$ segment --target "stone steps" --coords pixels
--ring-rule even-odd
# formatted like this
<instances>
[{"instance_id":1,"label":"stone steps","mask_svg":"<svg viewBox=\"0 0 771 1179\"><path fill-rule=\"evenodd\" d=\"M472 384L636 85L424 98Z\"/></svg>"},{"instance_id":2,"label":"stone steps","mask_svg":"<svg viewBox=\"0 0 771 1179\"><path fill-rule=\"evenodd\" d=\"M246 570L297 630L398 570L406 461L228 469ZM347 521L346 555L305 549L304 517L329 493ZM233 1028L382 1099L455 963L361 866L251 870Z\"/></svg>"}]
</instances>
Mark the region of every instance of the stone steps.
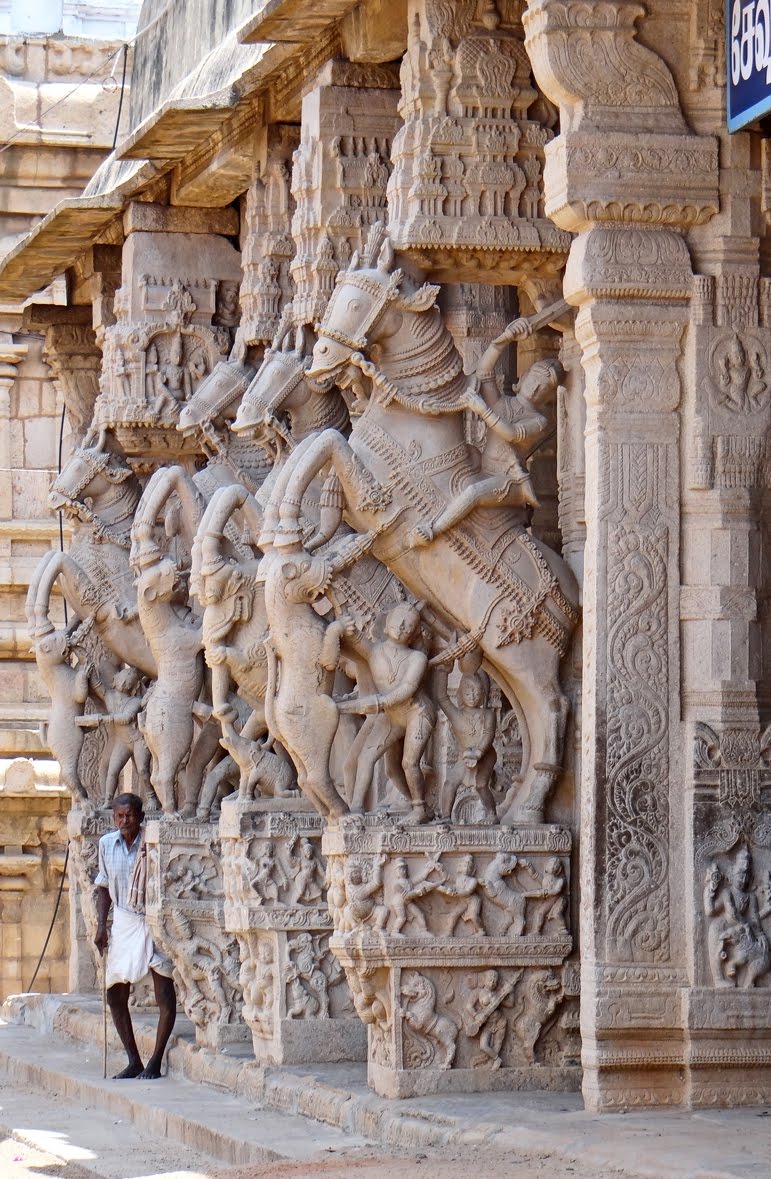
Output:
<instances>
[{"instance_id":1,"label":"stone steps","mask_svg":"<svg viewBox=\"0 0 771 1179\"><path fill-rule=\"evenodd\" d=\"M374 1145L412 1154L428 1150L468 1159L470 1174L482 1157L500 1160L503 1170L477 1170L477 1175L505 1173L506 1159L536 1159L556 1173L635 1179L767 1179L771 1173L770 1111L761 1108L695 1112L636 1110L623 1115L588 1115L578 1094L527 1092L435 1096L397 1101L379 1098L368 1090L364 1064L258 1067L243 1044L215 1053L197 1048L191 1026L181 1019L169 1055L169 1076L160 1082L116 1082L102 1080L101 1019L98 996L14 996L1 1009L6 1025L0 1025L0 1076L15 1077L33 1090L56 1093L130 1121L148 1135L163 1135L233 1165L341 1155ZM134 1017L140 1051L149 1056L155 1020L140 1013ZM108 1066L115 1072L124 1062L118 1044L113 1041Z\"/></svg>"},{"instance_id":2,"label":"stone steps","mask_svg":"<svg viewBox=\"0 0 771 1179\"><path fill-rule=\"evenodd\" d=\"M78 1044L49 1035L42 1041L40 1031L30 1026L5 1026L0 1029L0 1081L31 1093L52 1095L70 1108L89 1110L94 1120L106 1116L114 1127L133 1127L133 1142L139 1130L144 1141L176 1146L179 1151L196 1152L221 1164L240 1165L292 1160L309 1162L331 1150L344 1150L366 1144L363 1139L344 1135L340 1130L299 1116L256 1105L219 1088L208 1088L202 1101L202 1087L172 1074L158 1082L103 1080L101 1047L97 1039ZM121 1061L115 1050L110 1053L112 1068L120 1067ZM6 1101L2 1101L3 1121L7 1121Z\"/></svg>"}]
</instances>

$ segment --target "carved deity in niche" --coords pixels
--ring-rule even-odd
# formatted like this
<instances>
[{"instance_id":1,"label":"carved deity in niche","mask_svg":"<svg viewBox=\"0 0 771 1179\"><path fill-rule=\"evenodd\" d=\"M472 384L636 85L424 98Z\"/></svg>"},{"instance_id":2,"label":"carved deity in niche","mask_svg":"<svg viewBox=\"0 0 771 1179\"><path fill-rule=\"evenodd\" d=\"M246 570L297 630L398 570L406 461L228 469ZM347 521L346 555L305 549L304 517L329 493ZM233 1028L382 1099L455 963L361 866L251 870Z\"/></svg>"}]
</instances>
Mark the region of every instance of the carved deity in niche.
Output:
<instances>
[{"instance_id":1,"label":"carved deity in niche","mask_svg":"<svg viewBox=\"0 0 771 1179\"><path fill-rule=\"evenodd\" d=\"M473 658L473 664L467 662L472 656L470 652L460 663L470 669L463 671L456 693L456 703L449 696L447 669L441 665L435 669L433 679L434 695L439 706L446 715L458 749L460 764L454 767L448 766L440 800L440 812L443 817L458 818L455 808L459 787L465 786L464 797L473 791L483 810L483 821L495 822L496 804L490 786L497 755L494 746L497 719L494 709L489 706L489 678L479 667L479 659Z\"/></svg>"},{"instance_id":2,"label":"carved deity in niche","mask_svg":"<svg viewBox=\"0 0 771 1179\"><path fill-rule=\"evenodd\" d=\"M513 992L523 973L521 969L506 981L502 981L497 970L491 969L482 972L474 978L467 1001L462 1011L464 1033L471 1039L478 1038L479 1058L473 1063L496 1069L500 1068L503 1062L501 1052L508 1027L507 1009L513 1008Z\"/></svg>"},{"instance_id":3,"label":"carved deity in niche","mask_svg":"<svg viewBox=\"0 0 771 1179\"><path fill-rule=\"evenodd\" d=\"M752 855L743 847L736 854L725 875L716 861L709 866L704 884L704 907L708 922L707 947L714 985L722 988L737 987L748 989L757 985L771 971L771 946L762 922L771 915L771 878L767 879L763 887L754 884Z\"/></svg>"},{"instance_id":4,"label":"carved deity in niche","mask_svg":"<svg viewBox=\"0 0 771 1179\"><path fill-rule=\"evenodd\" d=\"M178 416L181 406L190 399L198 385L208 371L208 362L205 351L194 335L180 331L173 333L162 333L154 337L147 350L145 374L147 401L154 415L161 418Z\"/></svg>"}]
</instances>

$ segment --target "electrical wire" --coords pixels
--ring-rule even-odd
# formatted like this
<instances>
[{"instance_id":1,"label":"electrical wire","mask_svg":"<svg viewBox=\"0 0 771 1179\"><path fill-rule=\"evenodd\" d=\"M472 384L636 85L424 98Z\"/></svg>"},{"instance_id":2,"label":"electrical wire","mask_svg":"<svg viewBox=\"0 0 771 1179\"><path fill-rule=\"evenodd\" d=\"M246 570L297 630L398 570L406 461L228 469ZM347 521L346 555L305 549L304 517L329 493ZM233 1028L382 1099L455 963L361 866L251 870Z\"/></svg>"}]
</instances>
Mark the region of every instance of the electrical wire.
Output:
<instances>
[{"instance_id":1,"label":"electrical wire","mask_svg":"<svg viewBox=\"0 0 771 1179\"><path fill-rule=\"evenodd\" d=\"M63 403L60 423L58 449L58 474L61 474L63 451L63 441L66 410L66 405ZM58 512L59 538L60 551L64 553L64 540L63 513L60 508ZM65 627L68 625L68 615L66 598L63 598Z\"/></svg>"},{"instance_id":2,"label":"electrical wire","mask_svg":"<svg viewBox=\"0 0 771 1179\"><path fill-rule=\"evenodd\" d=\"M90 74L79 82L75 86L59 99L41 111L37 118L37 125L22 127L5 141L0 148L0 155L7 151L16 140L34 131L45 132L41 122L53 111L66 102L82 87L100 75L113 59L123 51L124 55L123 72L123 82L119 100L118 119L119 121L123 98L123 91L125 86L126 64L128 49L137 40L136 36L129 41L123 43L115 50ZM118 127L116 122L115 136L113 142L113 151L117 140Z\"/></svg>"},{"instance_id":3,"label":"electrical wire","mask_svg":"<svg viewBox=\"0 0 771 1179\"><path fill-rule=\"evenodd\" d=\"M123 54L122 75L114 135L112 145L112 151L114 152L116 147L118 136L125 90L127 66L128 48L128 42L123 47Z\"/></svg>"},{"instance_id":4,"label":"electrical wire","mask_svg":"<svg viewBox=\"0 0 771 1179\"><path fill-rule=\"evenodd\" d=\"M54 926L58 913L66 877L69 855L69 840L66 848L65 857L56 902L46 938L34 972L31 981L26 989L25 993L31 992L47 950Z\"/></svg>"},{"instance_id":5,"label":"electrical wire","mask_svg":"<svg viewBox=\"0 0 771 1179\"><path fill-rule=\"evenodd\" d=\"M46 937L31 980L25 992L31 992L45 956L58 914L66 876L69 857L69 840L68 840L65 854L65 858L55 905ZM63 452L63 441L66 412L66 403L62 408L59 433L57 471L61 475ZM59 539L60 551L64 553L63 514L60 509L58 513L59 527ZM65 627L68 625L68 616L66 599L63 598Z\"/></svg>"}]
</instances>

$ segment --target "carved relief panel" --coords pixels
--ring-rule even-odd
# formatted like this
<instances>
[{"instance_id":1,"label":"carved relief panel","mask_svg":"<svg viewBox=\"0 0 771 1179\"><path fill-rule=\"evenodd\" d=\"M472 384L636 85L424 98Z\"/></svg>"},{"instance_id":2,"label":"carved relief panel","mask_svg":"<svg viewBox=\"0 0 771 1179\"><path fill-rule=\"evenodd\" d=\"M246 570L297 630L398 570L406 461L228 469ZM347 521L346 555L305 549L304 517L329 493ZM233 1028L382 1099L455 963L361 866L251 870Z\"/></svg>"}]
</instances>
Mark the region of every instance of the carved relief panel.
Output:
<instances>
[{"instance_id":1,"label":"carved relief panel","mask_svg":"<svg viewBox=\"0 0 771 1179\"><path fill-rule=\"evenodd\" d=\"M693 920L692 983L687 1009L691 1062L690 1099L692 1107L754 1104L764 1100L771 1058L768 1036L769 992L771 988L771 729L762 730L750 724L714 727L697 721L694 732L693 845Z\"/></svg>"},{"instance_id":2,"label":"carved relief panel","mask_svg":"<svg viewBox=\"0 0 771 1179\"><path fill-rule=\"evenodd\" d=\"M554 136L545 117L547 107L533 86L517 6L493 1L479 6L472 0L450 5L433 0L412 0L409 6L409 44L402 66L400 112L404 121L393 145L394 172L389 183L390 223L395 246L410 252L436 274L446 268L449 282L467 267L469 277L496 273L510 283L529 271L556 272L568 251L570 238L544 218L542 176L545 144Z\"/></svg>"},{"instance_id":3,"label":"carved relief panel","mask_svg":"<svg viewBox=\"0 0 771 1179\"><path fill-rule=\"evenodd\" d=\"M705 723L697 723L695 731L694 768L695 875L694 898L698 933L695 967L697 985L744 990L771 986L771 737L771 728L759 734L757 730L727 728L719 734Z\"/></svg>"},{"instance_id":4,"label":"carved relief panel","mask_svg":"<svg viewBox=\"0 0 771 1179\"><path fill-rule=\"evenodd\" d=\"M223 802L220 830L225 894L224 927L237 936L241 950L240 982L244 1000L244 1017L251 1031L255 1054L259 1062L292 1063L365 1059L366 1033L355 1013L345 974L330 950L329 942L332 926L327 905L326 865L321 852L322 819L301 801L231 800Z\"/></svg>"},{"instance_id":5,"label":"carved relief panel","mask_svg":"<svg viewBox=\"0 0 771 1179\"><path fill-rule=\"evenodd\" d=\"M104 360L100 395L96 402L94 422L97 427L109 426L128 455L154 455L169 459L193 445L175 430L181 410L216 363L230 353L239 316L238 293L241 276L239 254L225 238L212 235L137 231L129 234L123 250L122 287L116 292L114 306L115 324L105 329L103 339Z\"/></svg>"},{"instance_id":6,"label":"carved relief panel","mask_svg":"<svg viewBox=\"0 0 771 1179\"><path fill-rule=\"evenodd\" d=\"M330 63L322 82L303 99L301 140L293 159L291 189L296 205L292 223L292 235L296 244L296 254L290 268L295 285L293 316L295 323L313 324L321 317L333 289L338 269L347 265L354 251L361 250L370 226L386 217L386 188L390 172L392 144L400 121L397 112L398 78L386 68L355 66L348 63Z\"/></svg>"},{"instance_id":7,"label":"carved relief panel","mask_svg":"<svg viewBox=\"0 0 771 1179\"><path fill-rule=\"evenodd\" d=\"M771 458L768 441L771 424L771 354L768 337L771 280L743 273L725 273L716 277L698 275L695 280L690 338L690 354L694 370L694 402L688 408L691 421L688 470L690 486L697 489L767 488L771 479Z\"/></svg>"},{"instance_id":8,"label":"carved relief panel","mask_svg":"<svg viewBox=\"0 0 771 1179\"><path fill-rule=\"evenodd\" d=\"M565 964L572 948L568 908L570 834L557 826L507 830L495 827L409 828L350 818L326 830L323 845L329 861L329 906L335 930L330 947L344 968L359 1016L369 1028L369 1082L383 1096L410 1096L422 1093L551 1086L576 1084L575 973Z\"/></svg>"},{"instance_id":9,"label":"carved relief panel","mask_svg":"<svg viewBox=\"0 0 771 1179\"><path fill-rule=\"evenodd\" d=\"M166 819L148 822L146 830L147 862L146 913L154 940L172 960L183 1007L196 1029L196 1041L203 1047L215 1048L248 1039L248 1028L242 1017L243 998L239 981L240 962L238 941L226 929L223 918L224 894L220 846L215 825Z\"/></svg>"}]
</instances>

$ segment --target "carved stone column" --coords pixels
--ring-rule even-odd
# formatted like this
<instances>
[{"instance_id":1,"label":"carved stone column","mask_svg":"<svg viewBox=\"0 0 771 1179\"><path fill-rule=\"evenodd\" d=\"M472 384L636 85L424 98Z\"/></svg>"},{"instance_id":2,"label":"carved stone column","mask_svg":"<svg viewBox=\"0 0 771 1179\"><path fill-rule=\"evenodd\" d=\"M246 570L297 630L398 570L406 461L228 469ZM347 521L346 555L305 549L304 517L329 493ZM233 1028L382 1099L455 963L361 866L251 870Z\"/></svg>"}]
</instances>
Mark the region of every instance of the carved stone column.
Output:
<instances>
[{"instance_id":1,"label":"carved stone column","mask_svg":"<svg viewBox=\"0 0 771 1179\"><path fill-rule=\"evenodd\" d=\"M570 832L556 825L507 828L470 826L387 827L374 815L363 820L350 818L326 829L323 845L329 864L329 909L335 926L330 948L345 969L359 1017L369 1029L368 1080L377 1093L387 1097L521 1088L562 1089L578 1087L576 1016L577 971L566 960L572 949L568 912Z\"/></svg>"},{"instance_id":2,"label":"carved stone column","mask_svg":"<svg viewBox=\"0 0 771 1179\"><path fill-rule=\"evenodd\" d=\"M686 1010L689 1044L689 1101L694 1107L761 1103L771 1095L771 1036L768 1013L771 990L771 892L771 728L767 728L769 679L766 645L769 572L767 528L771 446L771 280L760 276L759 240L748 232L756 226L761 179L751 133L727 137L722 154L723 222L708 226L708 248L701 251L703 273L695 279L687 360L688 388L685 407L682 623L683 637L683 714L693 738L693 763L686 794L691 832L688 866L692 873L688 912L691 984Z\"/></svg>"},{"instance_id":3,"label":"carved stone column","mask_svg":"<svg viewBox=\"0 0 771 1179\"><path fill-rule=\"evenodd\" d=\"M676 366L686 319L690 265L683 239L668 231L631 231L615 226L598 226L585 236L579 289L571 266L565 280L568 296L583 303L576 326L586 372L587 431L586 450L587 527L584 586L582 825L582 1024L586 1099L597 1107L681 1100L682 1050L678 988L685 983L684 952L676 898L683 891L682 862L675 849L684 836L684 820L679 801L682 768L678 710L679 666L678 604L679 500L678 406L680 389ZM630 299L635 284L653 281L666 304ZM607 260L617 266L617 298L608 298ZM651 264L646 270L640 263L641 246Z\"/></svg>"},{"instance_id":4,"label":"carved stone column","mask_svg":"<svg viewBox=\"0 0 771 1179\"><path fill-rule=\"evenodd\" d=\"M175 963L175 978L185 1012L195 1026L197 1043L203 1047L216 1048L248 1039L249 1030L242 1017L243 1002L239 982L239 950L237 941L226 929L224 918L224 893L220 847L215 824L163 819L147 822L145 838L147 849L147 885L146 912L154 941Z\"/></svg>"},{"instance_id":5,"label":"carved stone column","mask_svg":"<svg viewBox=\"0 0 771 1179\"><path fill-rule=\"evenodd\" d=\"M281 319L281 314L292 293L290 265L296 249L290 231L294 202L290 192L291 158L299 139L298 128L288 125L266 126L263 157L259 162L259 173L243 198L242 241L243 279L240 290L241 320L236 339L246 348L270 343Z\"/></svg>"},{"instance_id":6,"label":"carved stone column","mask_svg":"<svg viewBox=\"0 0 771 1179\"><path fill-rule=\"evenodd\" d=\"M223 802L220 824L225 892L224 929L237 936L241 951L240 983L244 998L243 1017L251 1030L255 1056L259 1062L291 1064L366 1059L366 1029L355 1013L346 978L328 947L332 924L327 907L326 867L321 852L322 819L302 801L260 799L249 803L232 799Z\"/></svg>"},{"instance_id":7,"label":"carved stone column","mask_svg":"<svg viewBox=\"0 0 771 1179\"><path fill-rule=\"evenodd\" d=\"M716 210L717 159L715 141L690 134L681 113L677 89L665 62L637 40L636 23L645 10L634 2L580 5L557 0L531 0L524 21L535 78L561 109L561 135L546 147L546 212L561 226L577 233L565 276L565 298L579 308L576 330L586 381L584 623L581 802L581 1021L585 1100L594 1109L686 1101L683 998L688 979L684 926L686 818L683 805L683 737L679 722L680 646L679 639L680 363L691 285L691 259L679 229L709 219ZM646 136L647 153L639 153L639 133Z\"/></svg>"},{"instance_id":8,"label":"carved stone column","mask_svg":"<svg viewBox=\"0 0 771 1179\"><path fill-rule=\"evenodd\" d=\"M370 225L386 218L386 187L390 172L391 146L399 124L397 110L398 92L396 75L389 67L333 61L328 63L315 85L303 98L301 140L293 159L292 194L296 204L291 228L297 250L290 269L295 286L293 313L296 324L314 324L321 317L333 289L338 269L347 265L354 251L363 248Z\"/></svg>"},{"instance_id":9,"label":"carved stone column","mask_svg":"<svg viewBox=\"0 0 771 1179\"><path fill-rule=\"evenodd\" d=\"M98 989L99 977L98 954L94 945L97 923L94 883L98 872L98 844L101 837L113 828L112 816L104 811L86 815L80 808L73 808L68 814L69 860L68 870L70 902L70 954L69 987L71 991L86 992Z\"/></svg>"}]
</instances>

